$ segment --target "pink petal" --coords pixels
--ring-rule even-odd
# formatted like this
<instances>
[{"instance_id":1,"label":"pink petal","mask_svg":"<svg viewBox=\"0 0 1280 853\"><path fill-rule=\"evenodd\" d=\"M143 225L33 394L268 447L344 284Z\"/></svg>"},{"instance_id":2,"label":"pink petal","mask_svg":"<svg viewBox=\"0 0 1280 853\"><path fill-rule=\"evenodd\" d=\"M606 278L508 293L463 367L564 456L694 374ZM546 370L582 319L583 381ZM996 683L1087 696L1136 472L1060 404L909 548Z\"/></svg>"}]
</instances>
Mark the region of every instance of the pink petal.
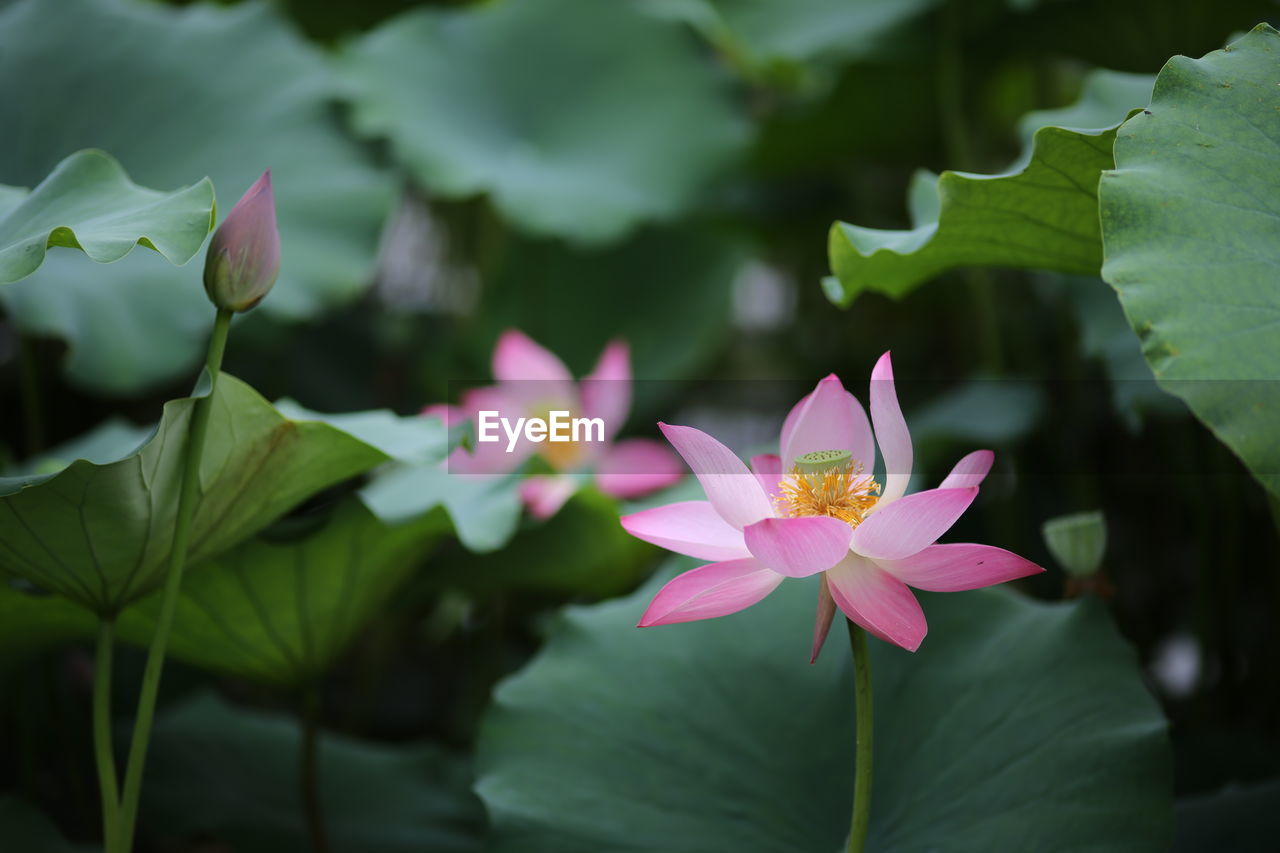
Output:
<instances>
[{"instance_id":1,"label":"pink petal","mask_svg":"<svg viewBox=\"0 0 1280 853\"><path fill-rule=\"evenodd\" d=\"M751 460L751 469L770 500L776 500L782 494L779 486L782 474L781 458L773 453L753 456Z\"/></svg>"},{"instance_id":2,"label":"pink petal","mask_svg":"<svg viewBox=\"0 0 1280 853\"><path fill-rule=\"evenodd\" d=\"M911 651L917 650L927 632L926 619L917 599L907 586L871 561L851 553L843 562L827 572L826 576L831 595L836 603L846 616L875 636Z\"/></svg>"},{"instance_id":3,"label":"pink petal","mask_svg":"<svg viewBox=\"0 0 1280 853\"><path fill-rule=\"evenodd\" d=\"M534 517L543 520L550 518L556 514L567 500L577 491L579 484L575 478L563 476L551 476L541 475L527 478L519 484L519 493L522 501Z\"/></svg>"},{"instance_id":4,"label":"pink petal","mask_svg":"<svg viewBox=\"0 0 1280 853\"><path fill-rule=\"evenodd\" d=\"M785 470L790 468L797 456L816 451L837 449L850 451L854 459L862 464L869 474L874 465L874 439L865 413L853 395L846 391L836 376L832 374L819 382L814 391L803 400L798 414L795 409L784 424L784 434L780 448Z\"/></svg>"},{"instance_id":5,"label":"pink petal","mask_svg":"<svg viewBox=\"0 0 1280 853\"><path fill-rule=\"evenodd\" d=\"M599 489L606 494L621 498L631 498L641 496L672 485L681 479L684 472L679 460L669 448L651 439L635 438L621 441L607 448L596 470L596 483Z\"/></svg>"},{"instance_id":6,"label":"pink petal","mask_svg":"<svg viewBox=\"0 0 1280 853\"><path fill-rule=\"evenodd\" d=\"M518 331L508 330L502 334L494 350L492 368L495 379L509 399L518 403L521 409L516 415L545 416L552 408L580 413L577 389L568 370L558 357Z\"/></svg>"},{"instance_id":7,"label":"pink petal","mask_svg":"<svg viewBox=\"0 0 1280 853\"><path fill-rule=\"evenodd\" d=\"M583 416L603 419L605 439L613 439L625 421L631 405L631 375L628 345L617 339L606 346L593 370L579 385Z\"/></svg>"},{"instance_id":8,"label":"pink petal","mask_svg":"<svg viewBox=\"0 0 1280 853\"><path fill-rule=\"evenodd\" d=\"M1043 568L1019 556L1001 548L978 544L957 543L932 545L905 559L890 561L877 561L881 567L908 585L930 591L953 592L980 588L1044 572Z\"/></svg>"},{"instance_id":9,"label":"pink petal","mask_svg":"<svg viewBox=\"0 0 1280 853\"><path fill-rule=\"evenodd\" d=\"M989 450L978 450L968 454L959 461L939 486L943 489L973 487L979 486L990 470L994 461L994 453Z\"/></svg>"},{"instance_id":10,"label":"pink petal","mask_svg":"<svg viewBox=\"0 0 1280 853\"><path fill-rule=\"evenodd\" d=\"M816 663L832 624L835 612L836 606L829 589L826 575L824 574L821 580L818 599L815 627L810 663Z\"/></svg>"},{"instance_id":11,"label":"pink petal","mask_svg":"<svg viewBox=\"0 0 1280 853\"><path fill-rule=\"evenodd\" d=\"M774 514L768 498L756 479L737 456L714 438L694 428L659 423L663 434L690 467L702 486L709 500L719 514L732 526L739 529Z\"/></svg>"},{"instance_id":12,"label":"pink petal","mask_svg":"<svg viewBox=\"0 0 1280 853\"><path fill-rule=\"evenodd\" d=\"M492 371L495 379L501 382L514 381L539 380L563 382L572 382L572 376L559 358L517 330L507 330L500 337L493 352Z\"/></svg>"},{"instance_id":13,"label":"pink petal","mask_svg":"<svg viewBox=\"0 0 1280 853\"><path fill-rule=\"evenodd\" d=\"M806 577L826 570L837 564L848 553L852 530L847 524L837 519L823 516L792 518L767 518L745 527L743 533L745 542L752 555L769 568L788 577Z\"/></svg>"},{"instance_id":14,"label":"pink petal","mask_svg":"<svg viewBox=\"0 0 1280 853\"><path fill-rule=\"evenodd\" d=\"M655 597L638 623L638 627L677 623L724 616L739 611L759 602L781 583L784 577L765 568L753 559L744 559L713 563L685 572L666 584Z\"/></svg>"},{"instance_id":15,"label":"pink petal","mask_svg":"<svg viewBox=\"0 0 1280 853\"><path fill-rule=\"evenodd\" d=\"M904 497L886 507L879 507L854 530L851 547L858 554L878 560L899 560L912 555L931 545L948 530L970 505L978 493L977 487L957 489L938 489L915 493Z\"/></svg>"},{"instance_id":16,"label":"pink petal","mask_svg":"<svg viewBox=\"0 0 1280 853\"><path fill-rule=\"evenodd\" d=\"M626 531L637 538L676 552L701 559L717 561L734 560L750 556L741 532L728 524L707 501L683 501L645 510L621 517L621 524Z\"/></svg>"},{"instance_id":17,"label":"pink petal","mask_svg":"<svg viewBox=\"0 0 1280 853\"><path fill-rule=\"evenodd\" d=\"M897 399L890 355L887 351L881 357L873 369L870 386L870 406L876 441L884 458L886 476L880 504L884 505L896 500L905 493L911 473L913 461L913 451L910 435Z\"/></svg>"}]
</instances>

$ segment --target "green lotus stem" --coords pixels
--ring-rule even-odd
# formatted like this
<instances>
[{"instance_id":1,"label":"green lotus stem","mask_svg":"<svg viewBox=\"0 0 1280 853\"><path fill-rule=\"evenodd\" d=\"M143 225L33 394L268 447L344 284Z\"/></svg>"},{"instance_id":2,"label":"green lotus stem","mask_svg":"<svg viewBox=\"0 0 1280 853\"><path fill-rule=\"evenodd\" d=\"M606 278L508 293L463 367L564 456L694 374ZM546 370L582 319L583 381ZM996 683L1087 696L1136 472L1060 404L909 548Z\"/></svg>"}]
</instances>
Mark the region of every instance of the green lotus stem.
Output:
<instances>
[{"instance_id":1,"label":"green lotus stem","mask_svg":"<svg viewBox=\"0 0 1280 853\"><path fill-rule=\"evenodd\" d=\"M319 685L313 684L307 688L304 698L303 725L299 773L299 780L305 821L314 853L329 853L330 847L324 820L320 792L319 762L320 718L320 700Z\"/></svg>"},{"instance_id":2,"label":"green lotus stem","mask_svg":"<svg viewBox=\"0 0 1280 853\"><path fill-rule=\"evenodd\" d=\"M211 383L208 395L195 401L191 418L169 568L165 583L161 608L147 658L130 749L121 804L121 817L115 845L108 853L128 853L132 846L143 773L168 640L184 573L192 518L197 498L200 465L206 437L211 409L232 315L231 309L222 308L218 311L208 351L207 366Z\"/></svg>"},{"instance_id":3,"label":"green lotus stem","mask_svg":"<svg viewBox=\"0 0 1280 853\"><path fill-rule=\"evenodd\" d=\"M865 630L851 621L847 622L855 670L856 735L855 760L855 782L850 834L846 853L863 853L869 823L873 761L873 713L871 671Z\"/></svg>"},{"instance_id":4,"label":"green lotus stem","mask_svg":"<svg viewBox=\"0 0 1280 853\"><path fill-rule=\"evenodd\" d=\"M101 801L104 842L109 845L118 831L120 806L117 773L112 741L111 722L111 695L114 622L112 618L101 618L96 646L93 700L93 738Z\"/></svg>"}]
</instances>

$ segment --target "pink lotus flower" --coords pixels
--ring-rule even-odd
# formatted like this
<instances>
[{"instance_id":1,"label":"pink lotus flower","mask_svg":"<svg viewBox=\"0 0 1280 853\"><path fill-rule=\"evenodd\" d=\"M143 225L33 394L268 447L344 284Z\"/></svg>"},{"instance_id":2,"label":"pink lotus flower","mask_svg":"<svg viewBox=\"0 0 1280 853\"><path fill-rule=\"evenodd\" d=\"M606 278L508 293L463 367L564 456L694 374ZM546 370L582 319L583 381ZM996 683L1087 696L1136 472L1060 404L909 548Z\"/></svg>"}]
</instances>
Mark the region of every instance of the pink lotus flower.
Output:
<instances>
[{"instance_id":1,"label":"pink lotus flower","mask_svg":"<svg viewBox=\"0 0 1280 853\"><path fill-rule=\"evenodd\" d=\"M551 411L569 411L571 417L598 418L603 422L602 440L535 443L521 437L510 451L505 441L476 445L472 450L457 449L449 459L449 470L460 473L501 473L510 472L535 455L556 473L532 476L521 482L521 498L535 518L551 518L580 486L591 479L603 493L620 498L638 497L676 483L684 473L672 452L655 440L640 438L614 440L631 407L631 373L628 346L618 339L608 344L590 374L577 383L559 358L519 331L509 329L500 336L491 361L496 384L466 392L460 406L430 406L422 413L442 418L447 425L470 419L474 425L481 410L498 411L506 418L547 417Z\"/></svg>"},{"instance_id":2,"label":"pink lotus flower","mask_svg":"<svg viewBox=\"0 0 1280 853\"><path fill-rule=\"evenodd\" d=\"M714 438L694 428L660 424L663 433L694 471L708 499L675 503L622 517L622 525L632 535L676 552L713 562L680 575L661 588L638 623L642 627L711 618L737 612L762 600L786 578L823 574L811 660L816 660L837 607L850 619L877 637L914 652L928 631L925 616L910 587L937 592L980 588L1044 571L1039 566L1003 549L980 544L935 544L971 504L995 457L990 450L974 451L960 460L938 488L905 495L914 459L911 438L897 400L889 352L884 354L873 369L870 393L871 426L861 405L833 373L792 409L782 426L779 455L754 456L751 469ZM885 463L885 483L872 479L877 441Z\"/></svg>"},{"instance_id":3,"label":"pink lotus flower","mask_svg":"<svg viewBox=\"0 0 1280 853\"><path fill-rule=\"evenodd\" d=\"M245 193L215 232L207 251L204 275L204 285L209 298L218 308L238 312L246 311L257 305L275 284L280 268L280 244L270 170L267 170Z\"/></svg>"}]
</instances>

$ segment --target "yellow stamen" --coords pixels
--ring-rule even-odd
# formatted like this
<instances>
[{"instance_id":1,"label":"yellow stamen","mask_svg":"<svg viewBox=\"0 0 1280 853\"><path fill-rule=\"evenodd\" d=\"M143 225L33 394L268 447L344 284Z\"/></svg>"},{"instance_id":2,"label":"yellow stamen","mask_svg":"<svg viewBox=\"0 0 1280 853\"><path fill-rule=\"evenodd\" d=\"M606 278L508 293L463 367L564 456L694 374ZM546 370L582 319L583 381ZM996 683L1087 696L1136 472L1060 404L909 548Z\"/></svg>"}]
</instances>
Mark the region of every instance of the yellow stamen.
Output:
<instances>
[{"instance_id":1,"label":"yellow stamen","mask_svg":"<svg viewBox=\"0 0 1280 853\"><path fill-rule=\"evenodd\" d=\"M879 499L880 485L869 475L864 475L862 465L854 460L842 465L832 466L820 471L806 472L796 465L780 484L781 495L776 499L779 510L786 517L827 516L839 519L854 527L858 526Z\"/></svg>"}]
</instances>

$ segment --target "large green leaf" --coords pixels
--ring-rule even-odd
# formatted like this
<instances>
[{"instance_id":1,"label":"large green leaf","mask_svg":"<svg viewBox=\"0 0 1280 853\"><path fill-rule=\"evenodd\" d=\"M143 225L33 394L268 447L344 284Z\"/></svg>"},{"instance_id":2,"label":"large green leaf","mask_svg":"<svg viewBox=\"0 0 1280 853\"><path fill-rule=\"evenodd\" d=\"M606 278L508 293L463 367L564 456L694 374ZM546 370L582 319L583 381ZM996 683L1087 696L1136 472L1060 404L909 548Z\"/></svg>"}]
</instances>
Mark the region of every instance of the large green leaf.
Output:
<instances>
[{"instance_id":1,"label":"large green leaf","mask_svg":"<svg viewBox=\"0 0 1280 853\"><path fill-rule=\"evenodd\" d=\"M795 75L794 65L803 63L831 64L883 54L886 40L895 30L937 4L937 0L642 0L646 8L653 13L685 20L697 29L726 56L750 73L778 77Z\"/></svg>"},{"instance_id":2,"label":"large green leaf","mask_svg":"<svg viewBox=\"0 0 1280 853\"><path fill-rule=\"evenodd\" d=\"M1150 109L1125 123L1116 139L1116 170L1103 176L1100 197L1106 260L1102 275L1115 289L1159 384L1185 402L1274 494L1280 491L1280 286L1280 33L1262 24L1243 39L1200 60L1175 56L1159 74Z\"/></svg>"},{"instance_id":3,"label":"large green leaf","mask_svg":"<svg viewBox=\"0 0 1280 853\"><path fill-rule=\"evenodd\" d=\"M1020 160L1004 174L988 175L946 171L940 177L921 170L913 179L909 194L911 230L871 229L837 221L830 230L828 249L834 277L823 282L830 300L846 307L864 290L901 297L929 279L954 268L966 266L1009 266L1096 275L1102 262L1097 193L1099 174L1113 165L1112 149L1116 128L1130 109L1142 106L1150 81L1139 76L1103 73L1090 76L1079 104L1065 110L1032 114L1022 128L1029 141Z\"/></svg>"},{"instance_id":4,"label":"large green leaf","mask_svg":"<svg viewBox=\"0 0 1280 853\"><path fill-rule=\"evenodd\" d=\"M142 819L145 829L169 836L215 835L238 853L309 853L312 849L303 826L298 777L300 736L296 722L283 717L236 708L213 696L200 695L166 712L157 720L143 799ZM468 853L481 850L482 811L467 787L468 773L458 760L429 744L381 746L326 733L320 743L319 773L322 809L334 853Z\"/></svg>"},{"instance_id":5,"label":"large green leaf","mask_svg":"<svg viewBox=\"0 0 1280 853\"><path fill-rule=\"evenodd\" d=\"M540 657L499 688L481 737L479 790L494 823L494 851L578 853L623 849L697 853L826 853L840 849L848 831L853 751L852 671L838 630L818 666L806 665L817 585L788 581L762 604L730 618L645 630L633 628L656 584L623 601L570 610ZM1164 723L1129 650L1097 601L1047 606L999 589L925 598L931 633L916 655L873 640L876 756L869 849L901 851L1164 851L1172 831L1171 766Z\"/></svg>"},{"instance_id":6,"label":"large green leaf","mask_svg":"<svg viewBox=\"0 0 1280 853\"><path fill-rule=\"evenodd\" d=\"M57 473L0 479L0 567L101 613L112 613L161 584L170 551L189 422L196 396L168 402L155 434L135 452L107 465L78 459ZM194 563L215 555L257 531L313 493L389 459L385 453L324 423L287 420L246 384L223 373L212 401L209 433L200 468L199 499L192 522L189 559Z\"/></svg>"},{"instance_id":7,"label":"large green leaf","mask_svg":"<svg viewBox=\"0 0 1280 853\"><path fill-rule=\"evenodd\" d=\"M388 177L367 164L358 145L344 136L332 113L333 84L322 55L293 32L265 3L251 3L229 8L201 4L186 9L122 0L21 0L0 10L0 127L22 129L0 135L0 183L32 186L71 151L92 146L112 152L138 181L151 186L178 186L201 174L210 174L224 202L234 201L268 166L273 170L284 264L275 289L259 310L284 318L305 318L355 297L370 277L379 231L392 195ZM66 368L74 381L106 393L129 394L193 371L199 360L207 303L201 287L199 263L176 270L146 253L135 253L115 264L99 268L76 256L56 257L23 283L0 291L10 315L25 332L66 338L72 351ZM76 26L51 26L53 20L74 21Z\"/></svg>"},{"instance_id":8,"label":"large green leaf","mask_svg":"<svg viewBox=\"0 0 1280 853\"><path fill-rule=\"evenodd\" d=\"M531 0L477 5L457 11L419 10L402 15L349 46L343 61L356 128L365 135L389 138L396 156L429 191L453 198L488 194L507 220L531 232L587 242L612 241L643 221L671 218L689 206L704 183L737 153L745 141L745 127L715 69L677 23L654 19L628 3L603 3L596 0Z\"/></svg>"},{"instance_id":9,"label":"large green leaf","mask_svg":"<svg viewBox=\"0 0 1280 853\"><path fill-rule=\"evenodd\" d=\"M381 522L354 497L346 500L316 529L278 539L261 534L206 562L184 584L169 644L169 654L188 663L283 686L299 686L324 673L355 636L375 616L433 542L448 531L448 526L437 512L394 527ZM120 636L144 645L150 641L159 609L158 596L153 596L126 611L120 623Z\"/></svg>"},{"instance_id":10,"label":"large green leaf","mask_svg":"<svg viewBox=\"0 0 1280 853\"><path fill-rule=\"evenodd\" d=\"M167 194L133 184L119 163L106 153L89 149L68 156L28 195L12 192L0 196L0 284L16 281L38 269L49 247L81 248L91 260L102 263L120 260L137 244L153 249L174 264L183 264L196 254L212 227L215 211L213 184L207 178L191 186Z\"/></svg>"}]
</instances>

